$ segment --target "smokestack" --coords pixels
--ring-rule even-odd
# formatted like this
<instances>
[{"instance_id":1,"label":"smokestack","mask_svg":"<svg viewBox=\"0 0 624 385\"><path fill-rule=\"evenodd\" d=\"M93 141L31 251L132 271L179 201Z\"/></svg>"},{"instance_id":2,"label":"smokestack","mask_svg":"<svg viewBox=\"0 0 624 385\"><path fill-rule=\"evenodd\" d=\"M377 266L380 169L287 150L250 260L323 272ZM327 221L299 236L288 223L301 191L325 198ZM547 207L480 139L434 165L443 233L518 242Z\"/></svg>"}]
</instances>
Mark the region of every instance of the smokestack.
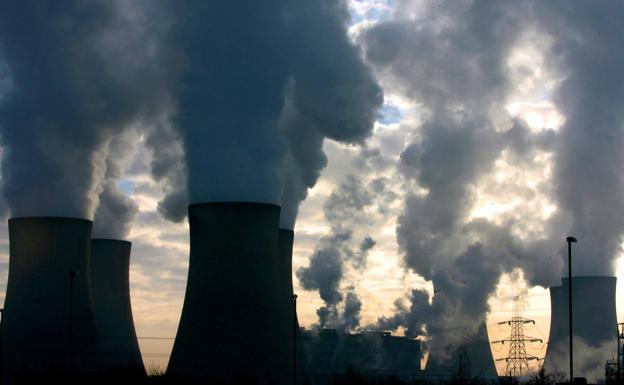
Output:
<instances>
[{"instance_id":1,"label":"smokestack","mask_svg":"<svg viewBox=\"0 0 624 385\"><path fill-rule=\"evenodd\" d=\"M247 377L261 383L283 384L293 382L288 373L293 361L285 333L292 330L285 317L282 281L278 260L278 228L280 213L279 205L247 202L218 202L193 204L189 206L188 213L190 232L190 252L189 271L185 300L177 335L166 374L181 378L220 381L233 381L241 377Z\"/></svg>"},{"instance_id":2,"label":"smokestack","mask_svg":"<svg viewBox=\"0 0 624 385\"><path fill-rule=\"evenodd\" d=\"M591 376L589 372L597 370L597 365L604 371L604 362L616 354L617 342L616 288L617 278L610 276L573 276L572 291L574 347L574 374L580 376ZM568 320L568 301L567 296L568 278L563 278L561 288L551 288L551 326L547 354L545 358L546 370L568 373L568 361L569 357L568 344L569 327Z\"/></svg>"},{"instance_id":3,"label":"smokestack","mask_svg":"<svg viewBox=\"0 0 624 385\"><path fill-rule=\"evenodd\" d=\"M91 239L91 275L93 298L97 328L100 341L101 363L104 368L111 370L127 370L143 374L145 371L136 335L132 313L129 286L129 267L131 247L131 243L123 240L105 239Z\"/></svg>"},{"instance_id":4,"label":"smokestack","mask_svg":"<svg viewBox=\"0 0 624 385\"><path fill-rule=\"evenodd\" d=\"M89 372L95 369L95 354L97 347L97 340L90 281L89 253L92 222L83 219L56 217L23 217L9 219L10 261L3 320L2 371L5 379L40 375L50 371L61 372Z\"/></svg>"}]
</instances>

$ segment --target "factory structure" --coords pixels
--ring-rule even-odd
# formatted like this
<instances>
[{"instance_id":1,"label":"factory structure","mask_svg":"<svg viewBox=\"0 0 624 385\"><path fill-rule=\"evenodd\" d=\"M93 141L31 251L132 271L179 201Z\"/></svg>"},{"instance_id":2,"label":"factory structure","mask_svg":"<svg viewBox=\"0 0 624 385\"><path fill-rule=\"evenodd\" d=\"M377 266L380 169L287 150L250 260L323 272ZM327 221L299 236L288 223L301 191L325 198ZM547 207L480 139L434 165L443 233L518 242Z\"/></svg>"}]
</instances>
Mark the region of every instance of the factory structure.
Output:
<instances>
[{"instance_id":1,"label":"factory structure","mask_svg":"<svg viewBox=\"0 0 624 385\"><path fill-rule=\"evenodd\" d=\"M420 369L423 353L420 340L397 336L393 336L388 332L366 332L352 333L340 332L334 329L324 329L317 330L302 330L303 345L307 356L306 366L313 383L318 384L328 384L336 375L344 375L351 371L373 378L382 378L392 376L406 381L424 378L424 371Z\"/></svg>"},{"instance_id":2,"label":"factory structure","mask_svg":"<svg viewBox=\"0 0 624 385\"><path fill-rule=\"evenodd\" d=\"M485 323L457 346L441 354L435 345L430 347L420 340L392 335L386 331L340 332L334 329L304 330L299 325L292 279L293 230L279 228L280 207L272 204L248 202L212 202L189 205L188 212L190 235L190 261L184 305L167 372L170 378L230 383L244 377L261 383L284 384L329 383L332 377L354 371L370 377L396 377L404 380L469 378L498 379ZM132 317L129 288L130 241L91 238L92 222L84 219L52 217L27 217L9 219L10 254L9 275L2 324L2 378L9 384L24 375L35 376L53 372L93 374L111 371L145 372ZM616 349L615 277L574 277L572 281L575 343L581 356L583 349L595 349L614 357ZM567 372L568 325L567 278L563 278L561 286L550 287L552 320L544 368L551 372ZM583 377L585 368L580 363L575 373ZM426 368L421 364L429 351Z\"/></svg>"}]
</instances>

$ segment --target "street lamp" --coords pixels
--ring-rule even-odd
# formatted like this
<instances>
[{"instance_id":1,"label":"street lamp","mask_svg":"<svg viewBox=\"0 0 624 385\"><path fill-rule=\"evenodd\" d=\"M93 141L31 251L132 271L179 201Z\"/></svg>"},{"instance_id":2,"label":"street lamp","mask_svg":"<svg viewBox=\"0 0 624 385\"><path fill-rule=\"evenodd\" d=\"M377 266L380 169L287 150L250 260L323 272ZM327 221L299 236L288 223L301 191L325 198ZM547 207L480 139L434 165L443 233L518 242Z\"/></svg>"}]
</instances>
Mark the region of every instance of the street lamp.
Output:
<instances>
[{"instance_id":1,"label":"street lamp","mask_svg":"<svg viewBox=\"0 0 624 385\"><path fill-rule=\"evenodd\" d=\"M568 244L568 296L569 301L568 305L569 309L569 355L570 377L570 383L574 383L573 370L573 330L572 307L572 282L571 247L572 243L577 243L577 239L573 237L567 237L566 240Z\"/></svg>"},{"instance_id":2,"label":"street lamp","mask_svg":"<svg viewBox=\"0 0 624 385\"><path fill-rule=\"evenodd\" d=\"M73 355L73 292L74 282L75 278L80 276L80 274L74 271L70 271L70 278L69 313L69 366L70 372L73 372L73 360L74 362Z\"/></svg>"},{"instance_id":3,"label":"street lamp","mask_svg":"<svg viewBox=\"0 0 624 385\"><path fill-rule=\"evenodd\" d=\"M293 364L293 385L296 385L297 373L297 342L298 326L296 314L297 295L292 293L291 298L293 301Z\"/></svg>"}]
</instances>

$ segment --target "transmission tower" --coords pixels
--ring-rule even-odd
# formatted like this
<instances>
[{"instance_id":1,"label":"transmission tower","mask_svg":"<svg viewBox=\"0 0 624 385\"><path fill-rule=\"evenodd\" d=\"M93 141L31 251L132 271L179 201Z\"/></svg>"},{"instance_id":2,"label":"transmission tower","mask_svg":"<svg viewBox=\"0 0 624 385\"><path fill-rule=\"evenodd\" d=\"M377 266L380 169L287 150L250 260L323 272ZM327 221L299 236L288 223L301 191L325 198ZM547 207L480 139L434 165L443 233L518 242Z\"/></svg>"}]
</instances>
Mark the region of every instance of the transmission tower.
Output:
<instances>
[{"instance_id":1,"label":"transmission tower","mask_svg":"<svg viewBox=\"0 0 624 385\"><path fill-rule=\"evenodd\" d=\"M539 360L539 358L526 353L525 342L542 342L542 339L526 336L524 334L524 324L535 324L536 321L521 317L521 310L518 297L516 297L514 301L512 320L503 321L498 323L500 325L507 325L511 326L511 334L509 338L491 342L494 343L509 344L509 350L506 358L497 359L497 361L506 361L505 375L511 377L526 375L529 371L528 363L532 360Z\"/></svg>"}]
</instances>

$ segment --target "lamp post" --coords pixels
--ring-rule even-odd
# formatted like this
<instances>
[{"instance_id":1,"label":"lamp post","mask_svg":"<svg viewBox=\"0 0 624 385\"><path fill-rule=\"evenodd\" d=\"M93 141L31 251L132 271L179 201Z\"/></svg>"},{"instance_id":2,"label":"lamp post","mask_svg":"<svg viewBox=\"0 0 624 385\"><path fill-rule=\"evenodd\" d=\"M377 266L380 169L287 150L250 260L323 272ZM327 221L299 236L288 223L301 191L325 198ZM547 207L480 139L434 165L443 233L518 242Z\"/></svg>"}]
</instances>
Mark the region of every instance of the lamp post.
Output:
<instances>
[{"instance_id":1,"label":"lamp post","mask_svg":"<svg viewBox=\"0 0 624 385\"><path fill-rule=\"evenodd\" d=\"M80 274L74 271L70 271L70 280L69 313L69 366L70 372L73 372L73 313L73 295L74 279L80 276Z\"/></svg>"},{"instance_id":2,"label":"lamp post","mask_svg":"<svg viewBox=\"0 0 624 385\"><path fill-rule=\"evenodd\" d=\"M296 385L297 373L297 340L298 328L296 315L296 311L297 295L292 293L291 298L293 301L293 363L292 361L293 367L293 385Z\"/></svg>"},{"instance_id":3,"label":"lamp post","mask_svg":"<svg viewBox=\"0 0 624 385\"><path fill-rule=\"evenodd\" d=\"M573 237L567 237L566 240L568 244L568 287L569 327L569 355L570 377L570 383L574 383L573 370L573 329L572 306L572 282L571 247L572 243L576 243L577 239Z\"/></svg>"}]
</instances>

